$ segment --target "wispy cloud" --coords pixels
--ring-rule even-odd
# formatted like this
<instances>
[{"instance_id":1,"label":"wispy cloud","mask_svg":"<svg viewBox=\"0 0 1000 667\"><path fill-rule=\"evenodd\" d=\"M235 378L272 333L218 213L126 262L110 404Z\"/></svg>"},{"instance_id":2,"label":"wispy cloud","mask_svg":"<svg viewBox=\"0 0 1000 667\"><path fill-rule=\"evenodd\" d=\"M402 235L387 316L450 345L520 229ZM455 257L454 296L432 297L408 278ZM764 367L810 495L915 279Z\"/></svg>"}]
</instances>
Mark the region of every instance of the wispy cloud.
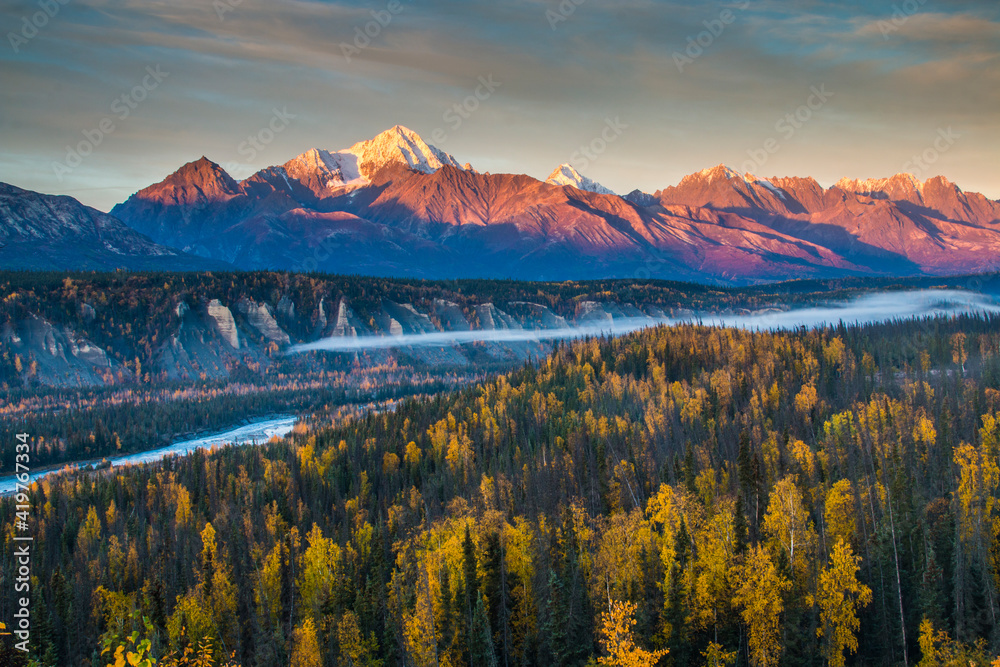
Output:
<instances>
[{"instance_id":1,"label":"wispy cloud","mask_svg":"<svg viewBox=\"0 0 1000 667\"><path fill-rule=\"evenodd\" d=\"M945 175L968 189L1000 197L998 104L1000 6L991 0L928 1L886 40L877 25L893 17L895 2L752 0L689 71L680 76L670 56L724 10L744 5L743 0L692 3L679 0L586 0L553 31L545 12L559 8L559 0L401 0L403 12L349 63L339 49L386 1L241 0L222 16L207 0L73 0L21 51L0 48L0 71L6 84L0 92L0 180L43 191L106 187L106 194L82 197L103 209L203 153L219 162L231 161L234 140L254 128L276 103L294 104L301 118L252 169L278 163L311 147L342 148L399 122L423 133L439 126L444 105L479 76L493 72L504 83L504 93L449 142L448 151L484 170L518 170L543 178L607 117L627 113L634 132L588 175L618 191L659 189L698 169L721 162L735 163L772 131L773 118L812 85L825 83L842 92L833 106L768 165L779 174L811 174L827 185L842 176L885 176L922 145L926 133L942 125L961 125L970 139L939 165ZM158 62L174 74L171 83L102 148L102 156L73 173L74 183L56 183L49 169L91 119L101 118L114 94L145 66ZM22 0L0 6L0 25L14 31L35 3ZM26 169L21 156L27 155L38 156Z\"/></svg>"}]
</instances>

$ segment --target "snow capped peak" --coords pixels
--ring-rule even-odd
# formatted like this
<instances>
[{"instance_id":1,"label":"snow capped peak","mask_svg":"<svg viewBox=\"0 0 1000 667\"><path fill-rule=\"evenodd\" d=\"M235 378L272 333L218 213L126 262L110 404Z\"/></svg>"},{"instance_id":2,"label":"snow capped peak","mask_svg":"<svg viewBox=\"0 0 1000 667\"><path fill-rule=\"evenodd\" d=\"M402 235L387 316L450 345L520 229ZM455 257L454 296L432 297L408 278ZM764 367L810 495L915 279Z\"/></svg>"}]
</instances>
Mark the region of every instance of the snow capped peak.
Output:
<instances>
[{"instance_id":1,"label":"snow capped peak","mask_svg":"<svg viewBox=\"0 0 1000 667\"><path fill-rule=\"evenodd\" d=\"M570 186L585 191L601 194L607 194L611 195L615 194L613 191L579 173L576 169L569 164L564 163L555 169L549 176L545 183L560 186Z\"/></svg>"},{"instance_id":2,"label":"snow capped peak","mask_svg":"<svg viewBox=\"0 0 1000 667\"><path fill-rule=\"evenodd\" d=\"M461 165L450 155L427 143L415 132L403 126L397 125L366 141L359 142L348 148L333 152L314 147L281 166L288 176L302 182L319 194L340 188L367 185L379 170L389 165L400 164L424 173L432 173L446 165L472 172L471 164Z\"/></svg>"},{"instance_id":3,"label":"snow capped peak","mask_svg":"<svg viewBox=\"0 0 1000 667\"><path fill-rule=\"evenodd\" d=\"M720 164L714 167L707 168L683 178L681 184L692 181L705 182L707 185L720 180L730 180L737 179L745 181L747 179L745 175L723 164Z\"/></svg>"},{"instance_id":4,"label":"snow capped peak","mask_svg":"<svg viewBox=\"0 0 1000 667\"><path fill-rule=\"evenodd\" d=\"M369 140L358 143L340 153L348 153L356 156L361 175L368 180L380 169L389 164L404 164L413 169L426 173L432 173L446 165L461 169L465 169L454 157L427 143L415 132L403 126L397 125Z\"/></svg>"},{"instance_id":5,"label":"snow capped peak","mask_svg":"<svg viewBox=\"0 0 1000 667\"><path fill-rule=\"evenodd\" d=\"M918 190L922 190L924 185L913 173L898 173L890 179L890 182L903 183L907 183Z\"/></svg>"},{"instance_id":6,"label":"snow capped peak","mask_svg":"<svg viewBox=\"0 0 1000 667\"><path fill-rule=\"evenodd\" d=\"M313 148L285 163L282 167L287 176L298 180L319 193L325 190L339 188L350 185L361 185L367 182L360 174L357 157L343 152L334 153L321 149Z\"/></svg>"},{"instance_id":7,"label":"snow capped peak","mask_svg":"<svg viewBox=\"0 0 1000 667\"><path fill-rule=\"evenodd\" d=\"M319 169L331 170L336 168L336 161L328 151L321 149L314 148L293 159L303 166Z\"/></svg>"},{"instance_id":8,"label":"snow capped peak","mask_svg":"<svg viewBox=\"0 0 1000 667\"><path fill-rule=\"evenodd\" d=\"M914 202L923 202L926 184L910 173L900 173L888 178L854 179L843 178L833 186L853 194L865 196L877 199L902 200Z\"/></svg>"},{"instance_id":9,"label":"snow capped peak","mask_svg":"<svg viewBox=\"0 0 1000 667\"><path fill-rule=\"evenodd\" d=\"M900 173L888 178L851 179L844 177L834 185L842 190L858 194L886 193L902 189L922 193L924 185L915 175L908 173Z\"/></svg>"}]
</instances>

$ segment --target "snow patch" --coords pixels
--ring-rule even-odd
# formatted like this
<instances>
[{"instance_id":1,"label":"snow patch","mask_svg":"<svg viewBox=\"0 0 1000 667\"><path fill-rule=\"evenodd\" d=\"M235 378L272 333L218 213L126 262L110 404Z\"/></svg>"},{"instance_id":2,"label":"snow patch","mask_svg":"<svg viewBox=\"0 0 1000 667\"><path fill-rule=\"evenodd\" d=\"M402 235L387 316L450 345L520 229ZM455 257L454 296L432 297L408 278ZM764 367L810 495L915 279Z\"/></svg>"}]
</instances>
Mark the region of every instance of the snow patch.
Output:
<instances>
[{"instance_id":1,"label":"snow patch","mask_svg":"<svg viewBox=\"0 0 1000 667\"><path fill-rule=\"evenodd\" d=\"M388 165L401 164L420 172L431 174L446 165L465 171L474 171L469 164L462 165L451 155L425 142L418 134L407 128L398 125L369 140L356 143L349 148L335 151L314 148L290 160L283 167L290 177L306 182L313 181L329 190L367 185L378 171Z\"/></svg>"},{"instance_id":2,"label":"snow patch","mask_svg":"<svg viewBox=\"0 0 1000 667\"><path fill-rule=\"evenodd\" d=\"M570 186L581 190L600 194L615 195L615 192L591 179L584 176L578 172L575 168L568 164L562 164L551 173L545 183L560 186Z\"/></svg>"}]
</instances>

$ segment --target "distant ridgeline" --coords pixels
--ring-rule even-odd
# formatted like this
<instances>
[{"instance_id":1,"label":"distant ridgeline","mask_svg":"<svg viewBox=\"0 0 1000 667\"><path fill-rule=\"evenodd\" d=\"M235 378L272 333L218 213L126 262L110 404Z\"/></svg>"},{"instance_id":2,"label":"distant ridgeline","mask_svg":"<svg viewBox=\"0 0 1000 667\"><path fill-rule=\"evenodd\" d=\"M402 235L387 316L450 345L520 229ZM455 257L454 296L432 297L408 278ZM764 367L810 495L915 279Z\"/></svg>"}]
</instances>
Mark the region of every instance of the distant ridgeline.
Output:
<instances>
[{"instance_id":1,"label":"distant ridgeline","mask_svg":"<svg viewBox=\"0 0 1000 667\"><path fill-rule=\"evenodd\" d=\"M996 317L965 317L776 333L684 325L562 345L546 360L446 394L403 402L395 411L296 432L286 443L198 454L157 467L48 478L33 491L34 651L48 665L74 665L122 647L176 666L185 651L209 664L274 665L589 665L827 665L988 665L1000 651L1000 329ZM116 311L101 322L170 322L179 292L193 308L204 298L232 303L243 297L274 306L287 295L306 324L274 318L292 338L309 331L321 296L342 290L362 324L379 297L421 305L445 294L457 304L527 298L527 286L509 283L430 284L256 274L176 277L96 277L77 286L88 303ZM566 318L573 298L596 299L593 285L543 285L530 298ZM52 290L17 288L25 308L66 302L68 289L53 279ZM678 287L608 285L609 295L648 289L685 307L708 297L696 291L682 298ZM0 501L0 523L11 525L16 505ZM161 290L130 305L129 295ZM14 549L6 530L3 549Z\"/></svg>"},{"instance_id":2,"label":"distant ridgeline","mask_svg":"<svg viewBox=\"0 0 1000 667\"><path fill-rule=\"evenodd\" d=\"M407 128L397 126L348 148L334 151L316 148L237 181L222 166L204 157L188 163L103 214L68 196L47 195L0 183L0 266L6 269L79 270L281 270L436 279L516 277L533 280L580 280L632 276L728 285L750 285L784 280L892 276L940 276L1000 270L1000 202L967 190L939 175L922 181L909 173L861 181L844 178L827 189L810 177L763 178L720 165L688 175L677 184L649 193L636 189L622 197L563 163L544 182L522 173L482 173L432 145ZM616 117L603 131L620 134L623 126Z\"/></svg>"}]
</instances>

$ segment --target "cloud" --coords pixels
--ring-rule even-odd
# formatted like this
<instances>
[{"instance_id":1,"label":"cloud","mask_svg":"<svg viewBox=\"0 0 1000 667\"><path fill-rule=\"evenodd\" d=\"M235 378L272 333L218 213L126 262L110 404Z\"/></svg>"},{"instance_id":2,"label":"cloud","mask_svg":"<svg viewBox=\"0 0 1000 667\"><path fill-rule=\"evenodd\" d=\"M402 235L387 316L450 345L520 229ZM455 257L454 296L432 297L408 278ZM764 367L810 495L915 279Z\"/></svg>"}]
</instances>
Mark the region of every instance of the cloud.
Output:
<instances>
[{"instance_id":1,"label":"cloud","mask_svg":"<svg viewBox=\"0 0 1000 667\"><path fill-rule=\"evenodd\" d=\"M867 22L861 25L857 32L859 36L898 39L919 42L937 43L949 48L966 48L978 42L992 41L1000 38L1000 23L989 18L966 13L958 14L948 14L940 12L920 12L910 15L895 15Z\"/></svg>"},{"instance_id":2,"label":"cloud","mask_svg":"<svg viewBox=\"0 0 1000 667\"><path fill-rule=\"evenodd\" d=\"M310 147L343 148L398 123L427 134L442 125L442 115L480 75L493 74L505 85L443 148L483 169L523 171L541 179L591 137L607 116L621 115L632 129L585 174L619 191L661 189L689 173L718 162L743 163L746 152L772 133L776 118L795 108L810 85L825 83L840 93L821 118L774 156L773 169L816 177L826 184L869 168L892 174L942 125L960 125L968 138L941 163L948 177L966 189L1000 197L1000 168L992 157L1000 148L997 24L1000 8L994 2L957 2L909 17L887 41L877 30L878 21L892 18L892 3L754 0L742 11L736 1L585 0L553 29L545 11L559 11L560 0L401 0L404 8L351 63L340 52L388 1L241 0L221 18L208 0L73 0L18 54L0 49L0 137L6 149L0 160L0 180L47 192L107 186L106 194L81 197L105 210L121 199L121 191L136 191L204 153L219 162L236 161L235 147L281 102L299 118L247 171L281 163ZM56 181L49 166L149 63L161 63L175 76L70 179ZM737 17L685 73L678 73L671 57L727 9ZM0 7L0 25L17 26L33 3L17 2ZM26 170L23 156L39 156Z\"/></svg>"}]
</instances>

